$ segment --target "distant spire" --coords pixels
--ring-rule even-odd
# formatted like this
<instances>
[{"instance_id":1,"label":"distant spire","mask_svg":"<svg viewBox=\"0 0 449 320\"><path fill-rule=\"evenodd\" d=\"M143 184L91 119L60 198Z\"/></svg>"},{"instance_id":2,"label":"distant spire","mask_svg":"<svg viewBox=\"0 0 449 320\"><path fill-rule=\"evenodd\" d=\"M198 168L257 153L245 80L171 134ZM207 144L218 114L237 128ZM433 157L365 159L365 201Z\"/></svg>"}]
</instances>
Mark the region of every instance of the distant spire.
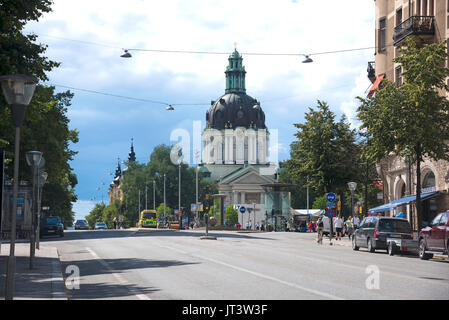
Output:
<instances>
[{"instance_id":1,"label":"distant spire","mask_svg":"<svg viewBox=\"0 0 449 320\"><path fill-rule=\"evenodd\" d=\"M130 150L128 161L131 162L135 162L136 160L136 158L133 146L133 138L131 138L131 152Z\"/></svg>"},{"instance_id":2,"label":"distant spire","mask_svg":"<svg viewBox=\"0 0 449 320\"><path fill-rule=\"evenodd\" d=\"M227 67L225 72L226 76L226 88L225 93L246 93L245 82L245 76L246 72L244 67L242 63L243 59L235 47L234 52L228 57L229 64Z\"/></svg>"},{"instance_id":3,"label":"distant spire","mask_svg":"<svg viewBox=\"0 0 449 320\"><path fill-rule=\"evenodd\" d=\"M115 173L115 178L120 177L121 175L121 169L120 162L120 158L118 158L118 161Z\"/></svg>"}]
</instances>

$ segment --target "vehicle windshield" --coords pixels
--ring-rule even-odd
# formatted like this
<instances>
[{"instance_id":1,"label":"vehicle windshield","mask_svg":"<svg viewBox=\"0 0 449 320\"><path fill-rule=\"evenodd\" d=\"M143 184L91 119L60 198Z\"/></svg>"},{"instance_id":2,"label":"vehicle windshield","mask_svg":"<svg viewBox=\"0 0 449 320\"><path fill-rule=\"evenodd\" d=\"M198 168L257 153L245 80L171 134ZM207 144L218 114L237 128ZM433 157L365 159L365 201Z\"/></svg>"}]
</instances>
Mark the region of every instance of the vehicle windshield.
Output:
<instances>
[{"instance_id":1,"label":"vehicle windshield","mask_svg":"<svg viewBox=\"0 0 449 320\"><path fill-rule=\"evenodd\" d=\"M381 219L379 222L379 230L381 231L400 232L407 233L411 232L411 227L408 221L404 220L394 219Z\"/></svg>"},{"instance_id":2,"label":"vehicle windshield","mask_svg":"<svg viewBox=\"0 0 449 320\"><path fill-rule=\"evenodd\" d=\"M47 224L51 224L58 223L60 222L60 218L58 217L50 217L46 218L46 220Z\"/></svg>"},{"instance_id":3,"label":"vehicle windshield","mask_svg":"<svg viewBox=\"0 0 449 320\"><path fill-rule=\"evenodd\" d=\"M75 223L80 224L85 224L88 222L85 220L79 220Z\"/></svg>"},{"instance_id":4,"label":"vehicle windshield","mask_svg":"<svg viewBox=\"0 0 449 320\"><path fill-rule=\"evenodd\" d=\"M143 214L143 218L146 219L154 219L156 218L156 214L155 213L147 212Z\"/></svg>"}]
</instances>

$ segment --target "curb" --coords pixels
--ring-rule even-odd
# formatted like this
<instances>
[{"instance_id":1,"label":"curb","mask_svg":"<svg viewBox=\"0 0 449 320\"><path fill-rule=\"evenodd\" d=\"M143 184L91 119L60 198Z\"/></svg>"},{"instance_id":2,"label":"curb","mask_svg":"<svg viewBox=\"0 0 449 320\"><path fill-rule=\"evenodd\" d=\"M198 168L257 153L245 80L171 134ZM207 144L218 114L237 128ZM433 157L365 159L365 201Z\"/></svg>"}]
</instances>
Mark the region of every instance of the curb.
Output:
<instances>
[{"instance_id":1,"label":"curb","mask_svg":"<svg viewBox=\"0 0 449 320\"><path fill-rule=\"evenodd\" d=\"M52 264L52 278L51 282L52 290L52 300L68 300L66 293L65 283L62 274L62 266L60 261L58 252L56 247L50 247L53 259Z\"/></svg>"}]
</instances>

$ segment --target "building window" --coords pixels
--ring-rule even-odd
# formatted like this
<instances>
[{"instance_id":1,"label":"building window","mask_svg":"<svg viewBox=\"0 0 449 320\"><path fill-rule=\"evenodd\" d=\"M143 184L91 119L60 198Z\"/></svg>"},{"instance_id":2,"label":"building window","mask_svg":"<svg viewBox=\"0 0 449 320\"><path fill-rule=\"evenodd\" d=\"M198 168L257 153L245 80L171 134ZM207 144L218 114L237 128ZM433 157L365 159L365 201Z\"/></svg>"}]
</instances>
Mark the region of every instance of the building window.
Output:
<instances>
[{"instance_id":1,"label":"building window","mask_svg":"<svg viewBox=\"0 0 449 320\"><path fill-rule=\"evenodd\" d=\"M428 15L427 11L428 7L428 2L427 0L423 0L422 16L426 16Z\"/></svg>"},{"instance_id":2,"label":"building window","mask_svg":"<svg viewBox=\"0 0 449 320\"><path fill-rule=\"evenodd\" d=\"M378 39L378 52L381 52L386 50L386 18L382 18L380 19L379 20Z\"/></svg>"},{"instance_id":3,"label":"building window","mask_svg":"<svg viewBox=\"0 0 449 320\"><path fill-rule=\"evenodd\" d=\"M435 11L434 8L434 0L430 0L429 7L429 14L430 16L434 16L435 13L433 12Z\"/></svg>"},{"instance_id":4,"label":"building window","mask_svg":"<svg viewBox=\"0 0 449 320\"><path fill-rule=\"evenodd\" d=\"M402 12L403 12L402 8L399 8L396 12L396 26L400 25L402 22Z\"/></svg>"},{"instance_id":5,"label":"building window","mask_svg":"<svg viewBox=\"0 0 449 320\"><path fill-rule=\"evenodd\" d=\"M402 68L403 67L400 66L396 67L395 72L395 76L396 86L398 86L398 87L402 85Z\"/></svg>"}]
</instances>

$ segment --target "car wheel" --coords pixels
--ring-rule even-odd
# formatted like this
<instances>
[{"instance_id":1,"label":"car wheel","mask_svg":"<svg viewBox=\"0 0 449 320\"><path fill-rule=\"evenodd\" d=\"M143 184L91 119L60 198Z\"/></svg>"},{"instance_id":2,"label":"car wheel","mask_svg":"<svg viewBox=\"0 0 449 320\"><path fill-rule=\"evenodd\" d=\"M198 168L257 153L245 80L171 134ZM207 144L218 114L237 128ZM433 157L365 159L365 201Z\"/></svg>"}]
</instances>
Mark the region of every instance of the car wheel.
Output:
<instances>
[{"instance_id":1,"label":"car wheel","mask_svg":"<svg viewBox=\"0 0 449 320\"><path fill-rule=\"evenodd\" d=\"M369 252L373 253L375 252L375 248L373 247L372 242L370 238L368 238L367 243L367 247Z\"/></svg>"},{"instance_id":2,"label":"car wheel","mask_svg":"<svg viewBox=\"0 0 449 320\"><path fill-rule=\"evenodd\" d=\"M395 249L396 246L395 245L393 242L390 242L387 248L387 251L390 256L393 256L394 255L396 250Z\"/></svg>"},{"instance_id":3,"label":"car wheel","mask_svg":"<svg viewBox=\"0 0 449 320\"><path fill-rule=\"evenodd\" d=\"M421 239L419 243L419 258L422 260L427 260L433 257L433 254L431 254L425 253L426 247L426 243L424 239Z\"/></svg>"},{"instance_id":4,"label":"car wheel","mask_svg":"<svg viewBox=\"0 0 449 320\"><path fill-rule=\"evenodd\" d=\"M356 251L360 250L359 249L359 248L356 244L356 240L354 235L352 238L352 249Z\"/></svg>"}]
</instances>

